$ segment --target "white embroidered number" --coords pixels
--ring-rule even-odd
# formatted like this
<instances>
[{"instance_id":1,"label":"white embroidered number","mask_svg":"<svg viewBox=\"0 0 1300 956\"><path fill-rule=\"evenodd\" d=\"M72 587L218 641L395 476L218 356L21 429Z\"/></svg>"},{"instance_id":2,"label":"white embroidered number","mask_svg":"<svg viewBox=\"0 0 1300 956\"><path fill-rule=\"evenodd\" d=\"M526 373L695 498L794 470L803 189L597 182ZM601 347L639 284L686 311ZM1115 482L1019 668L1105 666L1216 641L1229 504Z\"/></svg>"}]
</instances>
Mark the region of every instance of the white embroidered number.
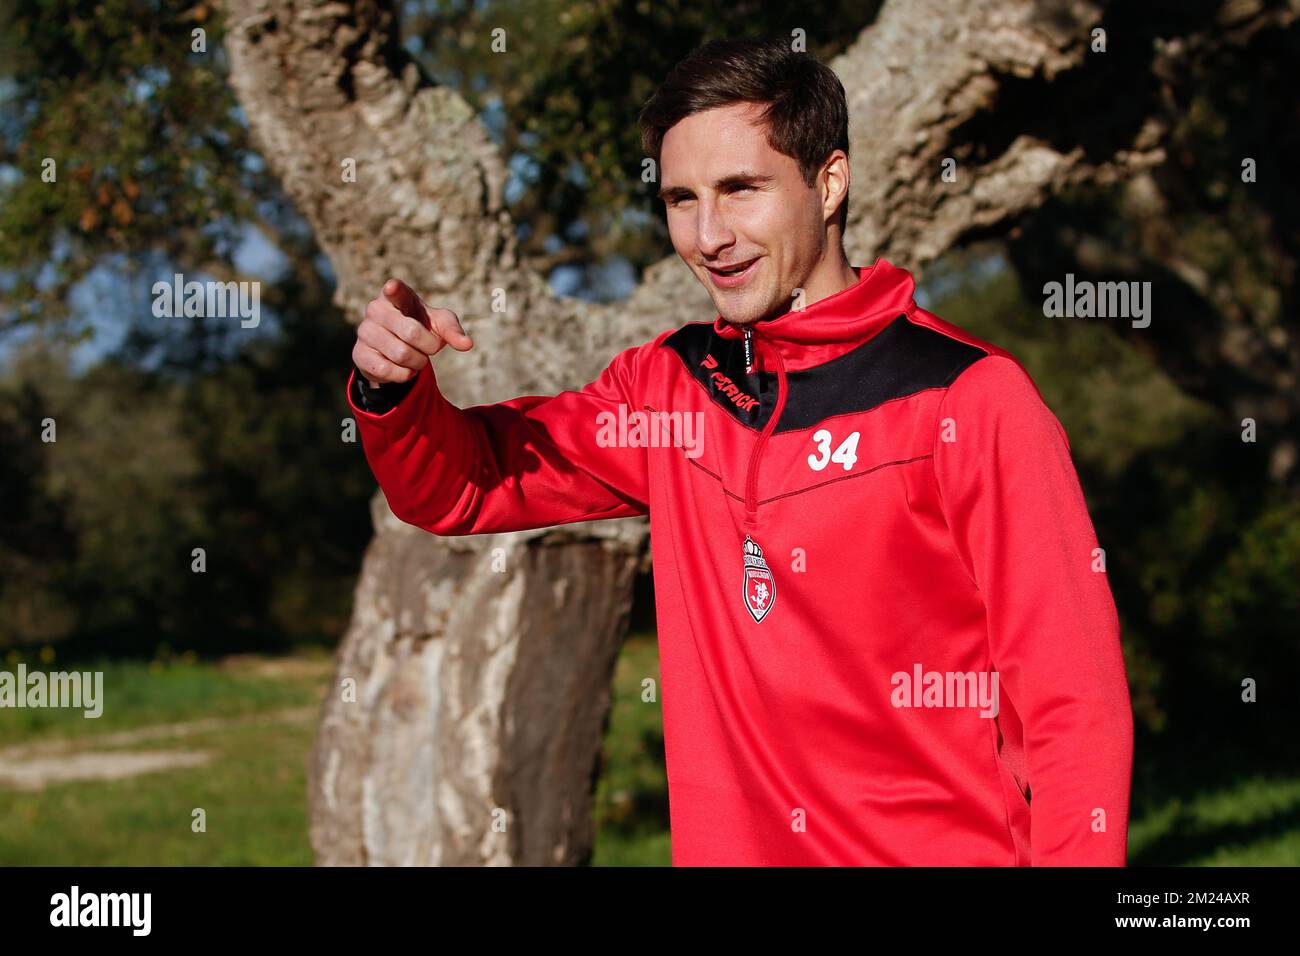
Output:
<instances>
[{"instance_id":1,"label":"white embroidered number","mask_svg":"<svg viewBox=\"0 0 1300 956\"><path fill-rule=\"evenodd\" d=\"M854 431L831 453L832 434L828 430L820 429L813 436L813 441L817 443L819 453L808 456L808 464L812 470L821 471L831 462L841 463L846 471L851 470L857 459L856 450L860 432Z\"/></svg>"}]
</instances>

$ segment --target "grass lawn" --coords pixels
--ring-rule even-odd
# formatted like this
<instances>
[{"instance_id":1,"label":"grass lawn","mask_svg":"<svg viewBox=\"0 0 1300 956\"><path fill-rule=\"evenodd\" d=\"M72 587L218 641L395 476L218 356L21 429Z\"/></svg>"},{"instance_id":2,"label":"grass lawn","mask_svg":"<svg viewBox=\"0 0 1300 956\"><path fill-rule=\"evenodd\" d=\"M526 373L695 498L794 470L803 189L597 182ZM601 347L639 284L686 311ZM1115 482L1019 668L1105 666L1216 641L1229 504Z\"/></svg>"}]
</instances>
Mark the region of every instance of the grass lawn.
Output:
<instances>
[{"instance_id":1,"label":"grass lawn","mask_svg":"<svg viewBox=\"0 0 1300 956\"><path fill-rule=\"evenodd\" d=\"M214 719L230 723L180 737L154 737L113 747L114 751L194 750L212 755L208 765L148 773L117 780L67 782L32 791L0 788L0 865L310 865L305 799L306 759L316 730L315 712L332 667L328 656L277 661L255 658L232 659L223 664L180 661L168 664L104 663L104 696L113 702L98 719L86 719L71 710L8 710L0 721L0 747L41 742L58 743L172 723ZM193 832L194 810L204 811L206 832ZM286 711L306 709L306 716L281 717Z\"/></svg>"},{"instance_id":2,"label":"grass lawn","mask_svg":"<svg viewBox=\"0 0 1300 956\"><path fill-rule=\"evenodd\" d=\"M0 714L0 747L39 745L56 752L92 735L136 733L139 739L118 739L113 751L193 750L211 758L203 765L146 773L117 780L57 783L36 792L0 787L0 865L311 865L305 800L306 762L316 730L318 704L332 673L332 658L318 655L288 658L242 657L216 663L177 660L167 664L111 663L103 665L105 693L114 703L97 721L61 710L8 710ZM1300 773L1233 776L1190 773L1186 779L1159 793L1139 791L1145 779L1162 777L1158 770L1135 777L1134 817L1129 828L1131 864L1300 866ZM671 861L656 643L652 633L630 636L616 668L612 709L594 802L597 835L592 863L599 866L667 866ZM200 727L177 737L151 735L145 727L213 719L221 726ZM192 830L195 809L205 812L206 832ZM653 680L654 700L644 700L646 680Z\"/></svg>"}]
</instances>

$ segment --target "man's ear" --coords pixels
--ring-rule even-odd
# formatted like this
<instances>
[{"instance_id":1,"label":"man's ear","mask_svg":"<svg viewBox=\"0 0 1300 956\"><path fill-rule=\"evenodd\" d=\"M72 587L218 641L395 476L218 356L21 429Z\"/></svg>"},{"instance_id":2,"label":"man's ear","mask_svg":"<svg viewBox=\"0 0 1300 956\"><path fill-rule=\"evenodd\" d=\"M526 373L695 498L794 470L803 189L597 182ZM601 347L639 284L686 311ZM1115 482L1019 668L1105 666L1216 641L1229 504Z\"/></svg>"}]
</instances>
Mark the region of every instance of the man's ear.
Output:
<instances>
[{"instance_id":1,"label":"man's ear","mask_svg":"<svg viewBox=\"0 0 1300 956\"><path fill-rule=\"evenodd\" d=\"M823 166L820 176L823 211L823 219L830 219L841 206L846 203L850 181L850 169L847 155L843 150L835 149Z\"/></svg>"}]
</instances>

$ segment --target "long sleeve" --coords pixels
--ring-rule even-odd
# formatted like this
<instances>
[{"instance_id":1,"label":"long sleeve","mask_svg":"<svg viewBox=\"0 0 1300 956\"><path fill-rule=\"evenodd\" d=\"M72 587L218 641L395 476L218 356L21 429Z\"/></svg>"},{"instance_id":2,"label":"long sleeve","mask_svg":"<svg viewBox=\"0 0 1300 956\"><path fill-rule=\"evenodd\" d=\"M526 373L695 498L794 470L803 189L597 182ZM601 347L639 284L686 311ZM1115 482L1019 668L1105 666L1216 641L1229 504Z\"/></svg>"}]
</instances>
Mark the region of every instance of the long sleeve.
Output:
<instances>
[{"instance_id":1,"label":"long sleeve","mask_svg":"<svg viewBox=\"0 0 1300 956\"><path fill-rule=\"evenodd\" d=\"M1106 574L1097 564L1097 539L1070 454L1067 435L1025 371L1014 360L994 354L975 363L951 384L940 407L933 462L943 508L956 548L985 601L991 655L1001 694L1009 698L1023 722L1025 759L1030 798L1031 865L1125 866L1133 742L1131 702L1121 648L1118 617Z\"/></svg>"},{"instance_id":2,"label":"long sleeve","mask_svg":"<svg viewBox=\"0 0 1300 956\"><path fill-rule=\"evenodd\" d=\"M459 409L439 392L432 363L408 382L410 390L385 412L368 412L357 403L354 367L347 384L348 401L355 415L367 460L396 517L436 534L450 536L521 530L587 520L648 514L647 449L605 440L612 434L601 424L636 411L632 392L645 345L619 353L594 383L553 396L524 396L504 402Z\"/></svg>"}]
</instances>

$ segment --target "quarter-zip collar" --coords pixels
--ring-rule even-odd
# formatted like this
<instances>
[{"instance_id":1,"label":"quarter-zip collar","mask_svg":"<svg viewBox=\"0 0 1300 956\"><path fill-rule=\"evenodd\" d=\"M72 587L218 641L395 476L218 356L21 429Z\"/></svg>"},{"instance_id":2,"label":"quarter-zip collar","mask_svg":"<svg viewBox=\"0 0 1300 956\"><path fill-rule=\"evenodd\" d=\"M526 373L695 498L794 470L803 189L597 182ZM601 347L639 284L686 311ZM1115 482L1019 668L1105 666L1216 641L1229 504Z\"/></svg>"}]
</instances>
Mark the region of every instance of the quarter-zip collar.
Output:
<instances>
[{"instance_id":1,"label":"quarter-zip collar","mask_svg":"<svg viewBox=\"0 0 1300 956\"><path fill-rule=\"evenodd\" d=\"M788 398L788 382L786 366L779 350L773 352L778 380L776 405L767 424L762 430L752 449L747 470L745 497L745 526L751 530L757 528L758 521L757 516L758 503L757 492L759 470L763 451L778 423ZM768 341L767 348L775 348L774 344Z\"/></svg>"},{"instance_id":2,"label":"quarter-zip collar","mask_svg":"<svg viewBox=\"0 0 1300 956\"><path fill-rule=\"evenodd\" d=\"M858 282L807 306L753 324L754 337L764 340L767 349L778 348L788 371L809 368L837 357L867 341L901 314L915 310L913 277L908 272L879 257L872 266L852 268L858 275ZM718 315L714 322L714 332L726 340L744 338L744 327L731 324Z\"/></svg>"}]
</instances>

